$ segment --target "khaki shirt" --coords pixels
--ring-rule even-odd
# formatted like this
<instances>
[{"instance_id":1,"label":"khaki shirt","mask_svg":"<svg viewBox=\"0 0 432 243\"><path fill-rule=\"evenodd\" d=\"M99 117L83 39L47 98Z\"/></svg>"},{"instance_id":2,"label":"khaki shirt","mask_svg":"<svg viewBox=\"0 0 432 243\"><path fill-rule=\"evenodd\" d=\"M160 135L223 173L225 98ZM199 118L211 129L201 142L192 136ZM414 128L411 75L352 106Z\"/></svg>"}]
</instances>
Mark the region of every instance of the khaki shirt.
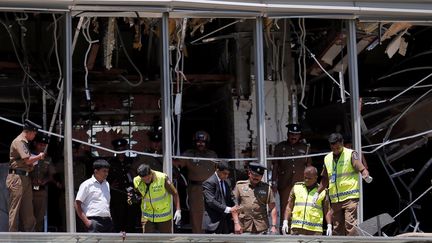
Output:
<instances>
[{"instance_id":1,"label":"khaki shirt","mask_svg":"<svg viewBox=\"0 0 432 243\"><path fill-rule=\"evenodd\" d=\"M299 158L297 159L275 160L273 164L277 164L277 174L275 178L278 182L278 188L284 188L289 185L293 185L294 183L303 181L303 173L306 166L311 163L310 158ZM287 141L284 141L276 145L274 152L274 157L285 157L292 156L307 155L309 152L309 146L303 143L299 143L292 145Z\"/></svg>"},{"instance_id":2,"label":"khaki shirt","mask_svg":"<svg viewBox=\"0 0 432 243\"><path fill-rule=\"evenodd\" d=\"M24 161L24 159L29 158L30 158L31 154L29 150L29 147L28 142L25 136L24 132L23 132L15 138L12 142L10 148L10 168L13 169L20 169L25 170L28 172L32 171L33 167L33 165L27 165Z\"/></svg>"},{"instance_id":3,"label":"khaki shirt","mask_svg":"<svg viewBox=\"0 0 432 243\"><path fill-rule=\"evenodd\" d=\"M239 218L240 224L244 232L259 233L266 231L269 227L267 208L267 204L275 203L273 192L270 188L269 184L263 182L259 182L254 188L248 179L243 181L239 181L237 182L233 192L236 201L239 206Z\"/></svg>"},{"instance_id":4,"label":"khaki shirt","mask_svg":"<svg viewBox=\"0 0 432 243\"><path fill-rule=\"evenodd\" d=\"M38 164L34 165L33 170L30 174L30 175L32 179L32 185L35 186L45 186L45 184L52 178L50 177L56 173L54 166L51 163L51 159L50 157L46 157L42 160L38 160Z\"/></svg>"},{"instance_id":5,"label":"khaki shirt","mask_svg":"<svg viewBox=\"0 0 432 243\"><path fill-rule=\"evenodd\" d=\"M215 162L207 160L187 159L185 165L188 171L188 178L193 185L193 182L203 182L213 175L215 171ZM195 149L191 149L184 152L182 156L194 157L211 158L217 158L217 154L213 151L208 149L201 151Z\"/></svg>"}]
</instances>

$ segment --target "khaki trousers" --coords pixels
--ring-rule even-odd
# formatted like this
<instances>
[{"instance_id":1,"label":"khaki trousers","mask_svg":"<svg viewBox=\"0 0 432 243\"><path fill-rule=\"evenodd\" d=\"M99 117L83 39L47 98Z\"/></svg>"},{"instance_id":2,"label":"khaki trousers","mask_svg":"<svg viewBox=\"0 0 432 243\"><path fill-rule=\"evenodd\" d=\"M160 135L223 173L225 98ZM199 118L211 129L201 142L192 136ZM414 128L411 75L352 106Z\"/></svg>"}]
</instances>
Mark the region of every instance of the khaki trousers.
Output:
<instances>
[{"instance_id":1,"label":"khaki trousers","mask_svg":"<svg viewBox=\"0 0 432 243\"><path fill-rule=\"evenodd\" d=\"M342 202L335 203L331 203L331 207L333 210L333 224L334 228L333 231L333 235L354 236L358 235L357 229L353 226L357 226L357 217L358 199L349 199Z\"/></svg>"},{"instance_id":2,"label":"khaki trousers","mask_svg":"<svg viewBox=\"0 0 432 243\"><path fill-rule=\"evenodd\" d=\"M190 219L192 227L192 233L204 233L203 229L202 228L202 223L204 211L204 207L203 192L202 185L189 184L188 187L189 204L190 208Z\"/></svg>"},{"instance_id":3,"label":"khaki trousers","mask_svg":"<svg viewBox=\"0 0 432 243\"><path fill-rule=\"evenodd\" d=\"M19 230L26 232L30 232L34 231L35 224L35 220L33 212L32 195L32 186L30 178L26 176L14 174L8 174L6 181L6 185L9 191L9 232L17 232L19 228Z\"/></svg>"},{"instance_id":4,"label":"khaki trousers","mask_svg":"<svg viewBox=\"0 0 432 243\"><path fill-rule=\"evenodd\" d=\"M33 194L33 202L34 214L36 223L35 230L37 232L43 232L44 230L44 217L46 212L47 202L47 194L48 196L46 189L42 189L40 190L36 190L32 192Z\"/></svg>"}]
</instances>

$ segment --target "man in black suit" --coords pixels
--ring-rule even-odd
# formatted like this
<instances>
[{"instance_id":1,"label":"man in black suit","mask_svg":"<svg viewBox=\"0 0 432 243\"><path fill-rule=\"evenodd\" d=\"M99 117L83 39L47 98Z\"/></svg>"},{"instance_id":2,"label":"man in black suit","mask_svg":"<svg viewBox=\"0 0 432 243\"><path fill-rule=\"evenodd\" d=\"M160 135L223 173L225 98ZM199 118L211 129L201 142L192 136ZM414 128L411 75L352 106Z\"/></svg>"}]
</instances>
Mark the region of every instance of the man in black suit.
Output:
<instances>
[{"instance_id":1,"label":"man in black suit","mask_svg":"<svg viewBox=\"0 0 432 243\"><path fill-rule=\"evenodd\" d=\"M202 184L203 189L205 209L203 221L203 228L206 233L229 234L232 228L232 220L230 213L236 210L236 207L234 203L230 186L227 180L230 172L228 164L226 161L222 161L216 164L216 172Z\"/></svg>"}]
</instances>

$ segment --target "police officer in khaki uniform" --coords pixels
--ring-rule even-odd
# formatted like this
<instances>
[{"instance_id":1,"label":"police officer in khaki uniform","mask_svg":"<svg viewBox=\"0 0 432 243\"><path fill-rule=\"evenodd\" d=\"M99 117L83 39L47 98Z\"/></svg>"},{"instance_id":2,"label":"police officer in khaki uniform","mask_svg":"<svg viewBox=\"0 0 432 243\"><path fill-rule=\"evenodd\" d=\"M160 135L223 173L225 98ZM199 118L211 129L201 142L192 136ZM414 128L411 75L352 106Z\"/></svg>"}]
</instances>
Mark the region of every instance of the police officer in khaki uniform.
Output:
<instances>
[{"instance_id":1,"label":"police officer in khaki uniform","mask_svg":"<svg viewBox=\"0 0 432 243\"><path fill-rule=\"evenodd\" d=\"M280 160L273 160L272 181L272 187L274 192L278 191L280 198L280 207L279 212L283 212L285 210L290 192L295 183L303 181L303 170L312 163L310 157L308 158L304 158ZM288 139L276 145L274 152L274 157L285 157L292 156L307 155L310 149L308 145L300 141L301 137L301 127L297 124L287 124L288 132ZM281 213L280 218L280 222L282 223L284 215Z\"/></svg>"},{"instance_id":2,"label":"police officer in khaki uniform","mask_svg":"<svg viewBox=\"0 0 432 243\"><path fill-rule=\"evenodd\" d=\"M236 201L238 206L236 211L232 212L234 223L234 230L236 234L246 233L257 234L265 234L269 231L275 235L278 231L276 227L277 218L277 214L273 192L271 189L269 184L261 181L266 168L258 163L253 162L249 164L249 173L248 171L249 180L238 181L233 192ZM268 218L268 211L270 212L271 218L271 225L269 225Z\"/></svg>"},{"instance_id":3,"label":"police officer in khaki uniform","mask_svg":"<svg viewBox=\"0 0 432 243\"><path fill-rule=\"evenodd\" d=\"M106 180L110 183L111 202L110 203L111 214L115 232L136 232L135 230L137 226L134 219L138 213L127 202L127 188L133 188L133 176L131 173L132 158L125 155L125 153L119 153L114 155L114 157L109 160L110 168L110 172ZM128 149L128 140L121 138L112 141L113 148L117 151L123 151Z\"/></svg>"},{"instance_id":4,"label":"police officer in khaki uniform","mask_svg":"<svg viewBox=\"0 0 432 243\"><path fill-rule=\"evenodd\" d=\"M188 199L190 211L190 218L192 226L192 233L203 233L202 226L202 222L204 210L204 205L202 183L215 173L215 162L207 160L192 159L190 160L179 160L173 164L187 169L187 177L189 181L188 190ZM192 157L213 158L217 158L217 155L214 151L207 148L210 138L208 133L204 131L197 131L193 138L196 148L185 151L182 156Z\"/></svg>"},{"instance_id":5,"label":"police officer in khaki uniform","mask_svg":"<svg viewBox=\"0 0 432 243\"><path fill-rule=\"evenodd\" d=\"M33 211L32 198L32 186L29 174L33 169L33 163L44 158L45 154L42 152L37 155L31 155L28 142L34 139L40 126L28 120L25 120L22 133L13 140L10 147L10 162L9 173L6 180L6 185L9 192L9 232L16 232L19 230L29 232L34 231L35 223L35 219Z\"/></svg>"},{"instance_id":6,"label":"police officer in khaki uniform","mask_svg":"<svg viewBox=\"0 0 432 243\"><path fill-rule=\"evenodd\" d=\"M34 168L30 175L32 180L33 198L33 202L34 214L36 222L35 231L40 232L44 231L44 217L46 213L47 208L48 188L48 183L53 180L53 175L55 174L55 170L51 162L51 158L47 156L45 158L38 161L34 163ZM48 143L49 143L49 137L44 134L38 133L35 138L32 145L32 155L36 155L40 153L45 151Z\"/></svg>"},{"instance_id":7,"label":"police officer in khaki uniform","mask_svg":"<svg viewBox=\"0 0 432 243\"><path fill-rule=\"evenodd\" d=\"M137 176L136 172L138 168L141 164L145 164L149 165L152 170L159 171L163 171L163 158L149 155L142 155L144 156L139 156L132 164L132 168L131 172L133 176ZM162 133L159 131L150 131L148 134L150 142L150 146L143 150L146 154L147 153L162 155Z\"/></svg>"}]
</instances>

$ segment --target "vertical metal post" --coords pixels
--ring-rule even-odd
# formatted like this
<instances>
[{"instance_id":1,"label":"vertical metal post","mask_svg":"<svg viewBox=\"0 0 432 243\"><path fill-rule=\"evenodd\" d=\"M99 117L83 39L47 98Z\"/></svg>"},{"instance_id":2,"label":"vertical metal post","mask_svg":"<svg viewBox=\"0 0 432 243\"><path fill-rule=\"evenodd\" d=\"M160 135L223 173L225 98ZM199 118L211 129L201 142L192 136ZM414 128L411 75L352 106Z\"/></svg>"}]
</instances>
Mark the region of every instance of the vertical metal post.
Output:
<instances>
[{"instance_id":1,"label":"vertical metal post","mask_svg":"<svg viewBox=\"0 0 432 243\"><path fill-rule=\"evenodd\" d=\"M161 36L160 40L161 52L161 65L160 69L161 73L161 82L162 110L163 140L163 163L164 171L172 180L172 157L171 134L171 93L170 74L169 70L170 66L169 57L169 41L168 26L169 16L168 12L162 13L161 26Z\"/></svg>"},{"instance_id":2,"label":"vertical metal post","mask_svg":"<svg viewBox=\"0 0 432 243\"><path fill-rule=\"evenodd\" d=\"M267 167L266 154L266 144L265 121L265 108L264 81L264 71L263 38L263 17L257 17L255 22L254 35L254 52L255 73L255 77L256 103L256 113L258 133L257 135L258 157L260 163ZM268 178L264 178L265 181Z\"/></svg>"},{"instance_id":3,"label":"vertical metal post","mask_svg":"<svg viewBox=\"0 0 432 243\"><path fill-rule=\"evenodd\" d=\"M348 30L348 42L347 47L349 60L348 63L349 80L350 84L351 102L351 120L352 118L353 146L354 150L358 152L360 160L362 159L361 152L361 118L359 100L359 87L357 57L356 29L356 20L352 19L353 20L347 20ZM358 213L358 223L363 222L363 191L362 180L360 176L360 195Z\"/></svg>"},{"instance_id":4,"label":"vertical metal post","mask_svg":"<svg viewBox=\"0 0 432 243\"><path fill-rule=\"evenodd\" d=\"M171 107L171 98L169 64L169 46L168 23L169 15L167 12L162 14L161 25L161 82L162 110L163 140L163 156L164 172L172 179L172 157L171 134L171 114L172 116Z\"/></svg>"},{"instance_id":5,"label":"vertical metal post","mask_svg":"<svg viewBox=\"0 0 432 243\"><path fill-rule=\"evenodd\" d=\"M72 18L70 12L66 12L64 20L65 21L64 46L64 68L65 90L65 105L64 128L64 151L65 185L66 215L66 220L67 232L76 232L74 201L73 167L72 158L72 55L71 51L72 43Z\"/></svg>"},{"instance_id":6,"label":"vertical metal post","mask_svg":"<svg viewBox=\"0 0 432 243\"><path fill-rule=\"evenodd\" d=\"M71 50L72 44L72 20L71 13L65 13L64 44L64 65L63 69L65 83L64 90L65 105L64 126L64 151L65 185L66 215L66 226L68 232L76 232L76 226L74 204L74 193L73 174L72 151L72 54Z\"/></svg>"}]
</instances>

